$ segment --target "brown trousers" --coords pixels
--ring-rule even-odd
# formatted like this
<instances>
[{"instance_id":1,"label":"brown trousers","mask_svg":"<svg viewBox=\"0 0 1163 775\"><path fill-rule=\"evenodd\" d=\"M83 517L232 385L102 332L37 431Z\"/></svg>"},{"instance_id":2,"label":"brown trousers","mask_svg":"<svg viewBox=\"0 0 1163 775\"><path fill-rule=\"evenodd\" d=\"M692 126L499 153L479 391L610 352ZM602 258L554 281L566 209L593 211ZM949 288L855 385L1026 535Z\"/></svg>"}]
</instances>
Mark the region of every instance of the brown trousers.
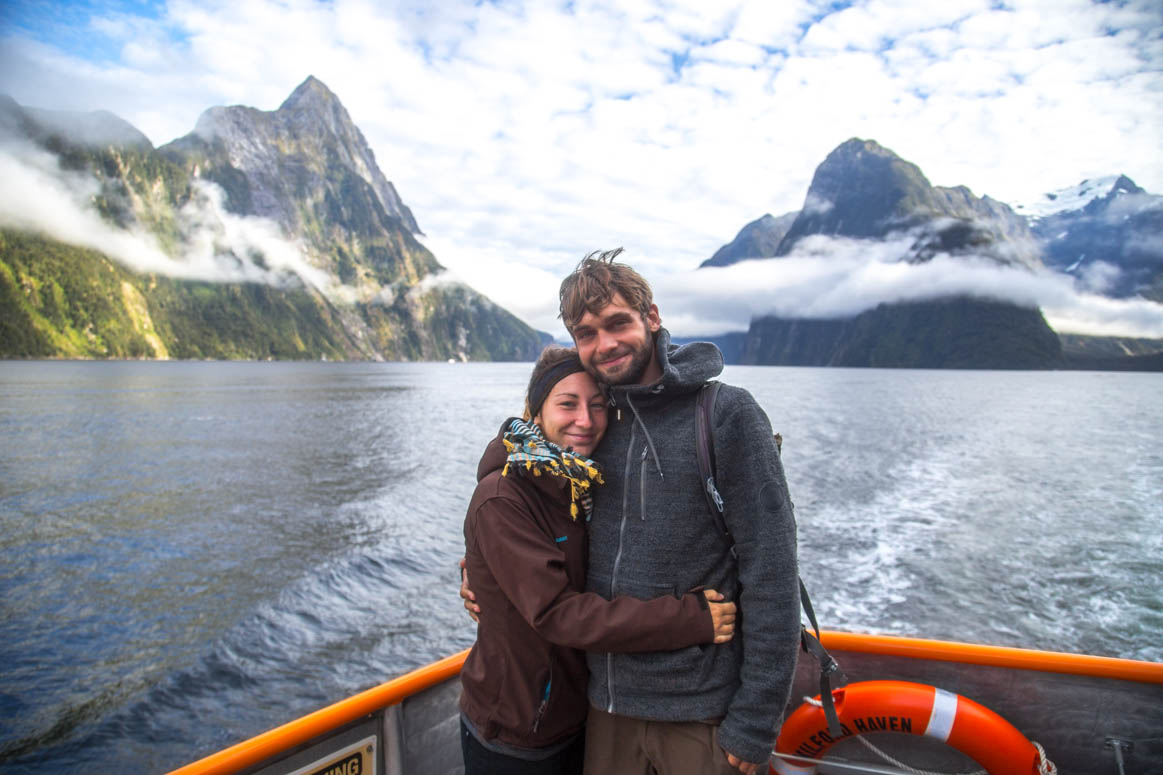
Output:
<instances>
[{"instance_id":1,"label":"brown trousers","mask_svg":"<svg viewBox=\"0 0 1163 775\"><path fill-rule=\"evenodd\" d=\"M591 706L587 717L584 773L590 775L739 775L739 771L728 764L726 754L718 745L718 724L714 722L663 722L638 719L606 713Z\"/></svg>"}]
</instances>

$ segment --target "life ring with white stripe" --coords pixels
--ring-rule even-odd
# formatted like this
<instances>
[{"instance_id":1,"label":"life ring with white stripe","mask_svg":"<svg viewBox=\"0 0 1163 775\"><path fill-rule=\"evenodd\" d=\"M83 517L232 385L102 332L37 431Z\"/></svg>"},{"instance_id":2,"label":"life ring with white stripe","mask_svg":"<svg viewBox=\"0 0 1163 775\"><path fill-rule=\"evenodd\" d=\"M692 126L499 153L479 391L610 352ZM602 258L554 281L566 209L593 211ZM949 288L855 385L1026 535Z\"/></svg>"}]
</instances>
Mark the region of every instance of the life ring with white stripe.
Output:
<instances>
[{"instance_id":1,"label":"life ring with white stripe","mask_svg":"<svg viewBox=\"0 0 1163 775\"><path fill-rule=\"evenodd\" d=\"M997 713L970 699L929 685L897 681L869 681L850 684L832 692L842 731L841 737L832 737L825 714L817 700L805 702L782 724L775 751L803 759L819 758L835 743L853 736L882 731L909 733L937 739L972 758L991 775L1037 775L1055 770L1041 749ZM804 765L776 756L770 771L783 775L815 775L816 765Z\"/></svg>"}]
</instances>

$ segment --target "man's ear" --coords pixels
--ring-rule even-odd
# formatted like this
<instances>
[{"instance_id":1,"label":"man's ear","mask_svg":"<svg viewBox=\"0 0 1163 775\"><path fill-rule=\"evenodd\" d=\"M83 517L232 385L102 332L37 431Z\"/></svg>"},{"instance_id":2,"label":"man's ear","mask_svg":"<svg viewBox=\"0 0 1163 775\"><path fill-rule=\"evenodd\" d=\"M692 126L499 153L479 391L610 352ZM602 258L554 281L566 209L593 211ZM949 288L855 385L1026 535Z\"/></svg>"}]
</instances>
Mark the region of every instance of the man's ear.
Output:
<instances>
[{"instance_id":1,"label":"man's ear","mask_svg":"<svg viewBox=\"0 0 1163 775\"><path fill-rule=\"evenodd\" d=\"M650 331L653 333L657 333L660 329L662 324L657 305L652 303L645 318Z\"/></svg>"}]
</instances>

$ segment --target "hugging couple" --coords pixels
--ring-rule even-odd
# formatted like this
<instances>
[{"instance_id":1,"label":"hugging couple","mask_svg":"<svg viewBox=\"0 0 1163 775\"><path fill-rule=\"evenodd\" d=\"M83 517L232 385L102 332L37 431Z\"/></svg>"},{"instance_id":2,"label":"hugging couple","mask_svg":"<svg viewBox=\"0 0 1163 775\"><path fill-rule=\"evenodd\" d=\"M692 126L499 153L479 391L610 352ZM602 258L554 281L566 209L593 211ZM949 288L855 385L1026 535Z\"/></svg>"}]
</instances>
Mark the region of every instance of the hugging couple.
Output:
<instances>
[{"instance_id":1,"label":"hugging couple","mask_svg":"<svg viewBox=\"0 0 1163 775\"><path fill-rule=\"evenodd\" d=\"M799 647L800 613L795 527L790 498L768 418L747 390L723 384L714 406L715 479L729 536L722 533L708 506L696 453L696 398L701 387L723 371L722 353L710 342L672 346L647 282L629 266L615 261L619 250L588 255L560 286L560 315L577 348L547 347L529 380L523 417L508 419L484 452L464 525L466 547L461 595L478 626L477 640L461 670L461 737L466 773L660 775L754 773L766 767L791 687Z\"/></svg>"}]
</instances>

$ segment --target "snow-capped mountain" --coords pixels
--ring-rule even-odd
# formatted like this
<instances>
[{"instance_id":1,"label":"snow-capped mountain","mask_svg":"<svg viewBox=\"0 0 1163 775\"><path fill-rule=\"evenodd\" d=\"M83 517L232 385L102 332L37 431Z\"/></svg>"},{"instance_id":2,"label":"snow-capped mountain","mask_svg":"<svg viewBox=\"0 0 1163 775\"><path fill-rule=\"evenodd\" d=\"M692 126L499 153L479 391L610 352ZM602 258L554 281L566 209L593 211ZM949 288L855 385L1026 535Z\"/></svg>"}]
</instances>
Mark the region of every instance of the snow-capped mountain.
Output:
<instances>
[{"instance_id":1,"label":"snow-capped mountain","mask_svg":"<svg viewBox=\"0 0 1163 775\"><path fill-rule=\"evenodd\" d=\"M1028 217L1031 229L1043 244L1043 260L1048 267L1073 275L1089 290L1117 297L1140 295L1157 300L1163 299L1163 196L1148 193L1124 175L1085 180L1076 186L1049 194L1033 203L1013 208Z\"/></svg>"},{"instance_id":2,"label":"snow-capped mountain","mask_svg":"<svg viewBox=\"0 0 1163 775\"><path fill-rule=\"evenodd\" d=\"M1089 205L1097 200L1112 198L1125 194L1141 194L1145 192L1123 174L1086 179L1076 185L1045 194L1032 202L1015 204L1012 209L1032 220L1039 219L1064 213L1084 210Z\"/></svg>"}]
</instances>

